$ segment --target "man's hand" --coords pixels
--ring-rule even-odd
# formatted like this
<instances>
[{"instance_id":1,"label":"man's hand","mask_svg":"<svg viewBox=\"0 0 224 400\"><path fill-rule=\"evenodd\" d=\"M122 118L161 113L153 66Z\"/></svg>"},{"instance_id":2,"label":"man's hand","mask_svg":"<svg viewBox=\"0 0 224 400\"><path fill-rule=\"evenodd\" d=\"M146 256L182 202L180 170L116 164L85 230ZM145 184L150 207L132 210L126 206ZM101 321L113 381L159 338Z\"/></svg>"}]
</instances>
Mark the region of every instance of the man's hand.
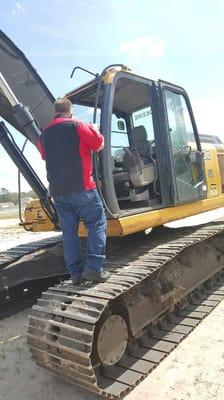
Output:
<instances>
[{"instance_id":1,"label":"man's hand","mask_svg":"<svg viewBox=\"0 0 224 400\"><path fill-rule=\"evenodd\" d=\"M96 130L96 131L100 133L100 127L98 123L92 123L90 124L92 128ZM104 139L102 143L100 146L96 151L98 152L102 150L103 150L104 146Z\"/></svg>"},{"instance_id":2,"label":"man's hand","mask_svg":"<svg viewBox=\"0 0 224 400\"><path fill-rule=\"evenodd\" d=\"M83 143L87 148L89 150L95 151L99 151L103 149L104 136L103 138L103 136L97 128L96 130L96 126L97 125L88 123L88 124L85 123L81 121L78 123L78 127L77 131L79 136Z\"/></svg>"},{"instance_id":3,"label":"man's hand","mask_svg":"<svg viewBox=\"0 0 224 400\"><path fill-rule=\"evenodd\" d=\"M91 123L90 125L97 131L99 132L100 127L98 123Z\"/></svg>"},{"instance_id":4,"label":"man's hand","mask_svg":"<svg viewBox=\"0 0 224 400\"><path fill-rule=\"evenodd\" d=\"M104 145L104 141L103 141L99 148L98 147L97 152L101 151L102 149L103 151Z\"/></svg>"}]
</instances>

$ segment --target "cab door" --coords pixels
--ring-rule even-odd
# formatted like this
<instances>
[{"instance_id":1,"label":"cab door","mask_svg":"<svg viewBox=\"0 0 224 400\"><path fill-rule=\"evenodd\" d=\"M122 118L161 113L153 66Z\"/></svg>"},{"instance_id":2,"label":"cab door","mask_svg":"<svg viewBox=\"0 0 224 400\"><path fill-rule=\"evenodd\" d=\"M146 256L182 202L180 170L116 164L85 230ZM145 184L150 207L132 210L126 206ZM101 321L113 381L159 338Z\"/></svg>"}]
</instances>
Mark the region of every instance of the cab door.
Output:
<instances>
[{"instance_id":1,"label":"cab door","mask_svg":"<svg viewBox=\"0 0 224 400\"><path fill-rule=\"evenodd\" d=\"M159 89L162 101L163 110L164 110L165 126L167 132L172 169L174 185L174 191L173 196L174 204L189 202L205 198L207 190L204 171L204 161L197 129L189 99L185 90L179 87L163 81L159 81Z\"/></svg>"}]
</instances>

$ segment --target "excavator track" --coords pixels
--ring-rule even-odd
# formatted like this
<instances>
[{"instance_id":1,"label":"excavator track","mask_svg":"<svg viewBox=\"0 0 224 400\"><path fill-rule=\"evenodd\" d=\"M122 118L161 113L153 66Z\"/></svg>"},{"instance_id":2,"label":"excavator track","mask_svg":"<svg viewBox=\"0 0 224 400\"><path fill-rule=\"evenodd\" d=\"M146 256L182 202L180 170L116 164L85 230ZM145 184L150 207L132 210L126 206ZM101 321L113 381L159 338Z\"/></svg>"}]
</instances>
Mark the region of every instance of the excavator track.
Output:
<instances>
[{"instance_id":1,"label":"excavator track","mask_svg":"<svg viewBox=\"0 0 224 400\"><path fill-rule=\"evenodd\" d=\"M47 290L32 309L29 320L27 339L33 357L40 366L66 380L107 398L119 398L129 392L157 366L177 345L224 297L224 220L197 228L187 228L175 230L164 230L160 240L160 231L153 239L149 236L144 239L126 241L126 246L108 259L104 267L111 272L110 278L104 283L96 284L87 283L77 287L72 286L70 280Z\"/></svg>"},{"instance_id":2,"label":"excavator track","mask_svg":"<svg viewBox=\"0 0 224 400\"><path fill-rule=\"evenodd\" d=\"M59 282L60 278L67 275L67 271L64 264L62 244L62 235L58 235L54 237L37 240L36 241L19 245L0 252L0 305L7 303L13 299L16 299L22 295L24 289L29 288L32 292L32 288L37 289L38 285L41 286L41 280L46 289L46 280L50 280L48 285Z\"/></svg>"},{"instance_id":3,"label":"excavator track","mask_svg":"<svg viewBox=\"0 0 224 400\"><path fill-rule=\"evenodd\" d=\"M62 241L61 237L51 237L53 238L49 238L40 240L33 242L22 244L0 252L0 269L16 261L23 256L27 255L38 250L40 250L44 248L49 247L58 243Z\"/></svg>"}]
</instances>

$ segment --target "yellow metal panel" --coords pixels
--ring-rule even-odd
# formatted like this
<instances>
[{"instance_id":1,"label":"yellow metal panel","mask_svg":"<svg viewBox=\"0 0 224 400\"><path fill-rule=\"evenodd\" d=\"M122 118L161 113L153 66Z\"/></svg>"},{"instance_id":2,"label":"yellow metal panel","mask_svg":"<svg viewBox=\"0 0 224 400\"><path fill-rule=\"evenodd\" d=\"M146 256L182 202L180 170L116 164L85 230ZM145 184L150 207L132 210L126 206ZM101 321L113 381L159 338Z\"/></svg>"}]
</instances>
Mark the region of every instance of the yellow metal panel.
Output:
<instances>
[{"instance_id":1,"label":"yellow metal panel","mask_svg":"<svg viewBox=\"0 0 224 400\"><path fill-rule=\"evenodd\" d=\"M118 71L117 69L115 69L107 71L103 77L103 81L105 85L110 84L111 84L114 78L114 77Z\"/></svg>"},{"instance_id":2,"label":"yellow metal panel","mask_svg":"<svg viewBox=\"0 0 224 400\"><path fill-rule=\"evenodd\" d=\"M224 205L224 195L217 198L213 198L199 201L193 203L151 211L140 214L134 215L112 220L108 220L107 233L108 236L125 236L137 232L142 231L149 228L159 226L172 221L195 215L218 208L223 207ZM79 232L80 236L86 236L86 231L83 224L81 222Z\"/></svg>"},{"instance_id":3,"label":"yellow metal panel","mask_svg":"<svg viewBox=\"0 0 224 400\"><path fill-rule=\"evenodd\" d=\"M207 199L188 204L172 207L156 210L132 216L122 218L118 219L121 225L122 236L130 234L147 229L148 228L155 227L173 221L198 214L218 208L223 207L224 205L224 195L216 198Z\"/></svg>"},{"instance_id":4,"label":"yellow metal panel","mask_svg":"<svg viewBox=\"0 0 224 400\"><path fill-rule=\"evenodd\" d=\"M132 215L116 219L107 220L107 236L124 236L150 228L165 224L169 222L199 214L208 211L224 206L224 195L217 197L211 197L208 199L198 201L193 203L159 209L157 210L145 212L140 214ZM25 210L25 227L34 232L52 231L55 230L54 224L52 224L47 215L40 206L39 200L33 200ZM86 235L86 230L84 224L80 222L79 235L85 237Z\"/></svg>"},{"instance_id":5,"label":"yellow metal panel","mask_svg":"<svg viewBox=\"0 0 224 400\"><path fill-rule=\"evenodd\" d=\"M125 71L132 72L130 68L126 67L120 68L122 67L116 67L112 68L107 71L106 72L103 77L104 84L111 84L117 72L118 73L120 71Z\"/></svg>"},{"instance_id":6,"label":"yellow metal panel","mask_svg":"<svg viewBox=\"0 0 224 400\"><path fill-rule=\"evenodd\" d=\"M212 198L215 197L220 196L222 192L220 174L220 169L218 163L218 161L217 150L213 148L212 150L211 148L204 151L205 169L207 185L208 190L207 195L208 198Z\"/></svg>"},{"instance_id":7,"label":"yellow metal panel","mask_svg":"<svg viewBox=\"0 0 224 400\"><path fill-rule=\"evenodd\" d=\"M224 152L218 152L218 161L220 172L221 189L221 192L224 193Z\"/></svg>"},{"instance_id":8,"label":"yellow metal panel","mask_svg":"<svg viewBox=\"0 0 224 400\"><path fill-rule=\"evenodd\" d=\"M107 235L113 237L120 236L124 236L150 228L165 224L166 223L212 210L224 206L224 194L222 196L203 200L188 204L160 209L139 214L128 216L122 218L109 220L107 222ZM25 212L26 228L34 232L41 231L50 231L55 230L55 226L51 222L46 214L41 207L39 201L36 200L30 203ZM79 236L86 237L86 230L84 224L80 223L79 232Z\"/></svg>"},{"instance_id":9,"label":"yellow metal panel","mask_svg":"<svg viewBox=\"0 0 224 400\"><path fill-rule=\"evenodd\" d=\"M34 200L30 201L26 207L24 214L25 223L23 224L26 230L29 230L34 232L38 232L51 231L55 230L55 226L50 220L48 216L43 209L40 204L39 198Z\"/></svg>"},{"instance_id":10,"label":"yellow metal panel","mask_svg":"<svg viewBox=\"0 0 224 400\"><path fill-rule=\"evenodd\" d=\"M113 219L107 221L107 236L113 237L122 236L123 234L122 230L121 219ZM87 235L86 229L84 224L82 223L84 222L80 222L79 229L79 236L84 237L88 236Z\"/></svg>"}]
</instances>

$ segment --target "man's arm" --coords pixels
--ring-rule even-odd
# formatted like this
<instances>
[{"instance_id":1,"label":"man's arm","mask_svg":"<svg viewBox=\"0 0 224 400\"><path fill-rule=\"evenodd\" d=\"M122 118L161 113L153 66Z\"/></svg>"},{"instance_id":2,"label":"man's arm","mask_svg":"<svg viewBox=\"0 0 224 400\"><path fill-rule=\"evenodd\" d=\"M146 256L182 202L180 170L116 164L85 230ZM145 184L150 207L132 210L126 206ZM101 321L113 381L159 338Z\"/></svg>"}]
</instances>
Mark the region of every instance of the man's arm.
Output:
<instances>
[{"instance_id":1,"label":"man's arm","mask_svg":"<svg viewBox=\"0 0 224 400\"><path fill-rule=\"evenodd\" d=\"M77 131L81 141L83 142L88 149L95 151L99 151L103 149L104 145L104 138L102 134L93 125L84 123L85 122L79 122L77 127Z\"/></svg>"},{"instance_id":2,"label":"man's arm","mask_svg":"<svg viewBox=\"0 0 224 400\"><path fill-rule=\"evenodd\" d=\"M41 137L38 141L37 146L43 160L46 160L46 156L45 151L43 144L41 140Z\"/></svg>"}]
</instances>

